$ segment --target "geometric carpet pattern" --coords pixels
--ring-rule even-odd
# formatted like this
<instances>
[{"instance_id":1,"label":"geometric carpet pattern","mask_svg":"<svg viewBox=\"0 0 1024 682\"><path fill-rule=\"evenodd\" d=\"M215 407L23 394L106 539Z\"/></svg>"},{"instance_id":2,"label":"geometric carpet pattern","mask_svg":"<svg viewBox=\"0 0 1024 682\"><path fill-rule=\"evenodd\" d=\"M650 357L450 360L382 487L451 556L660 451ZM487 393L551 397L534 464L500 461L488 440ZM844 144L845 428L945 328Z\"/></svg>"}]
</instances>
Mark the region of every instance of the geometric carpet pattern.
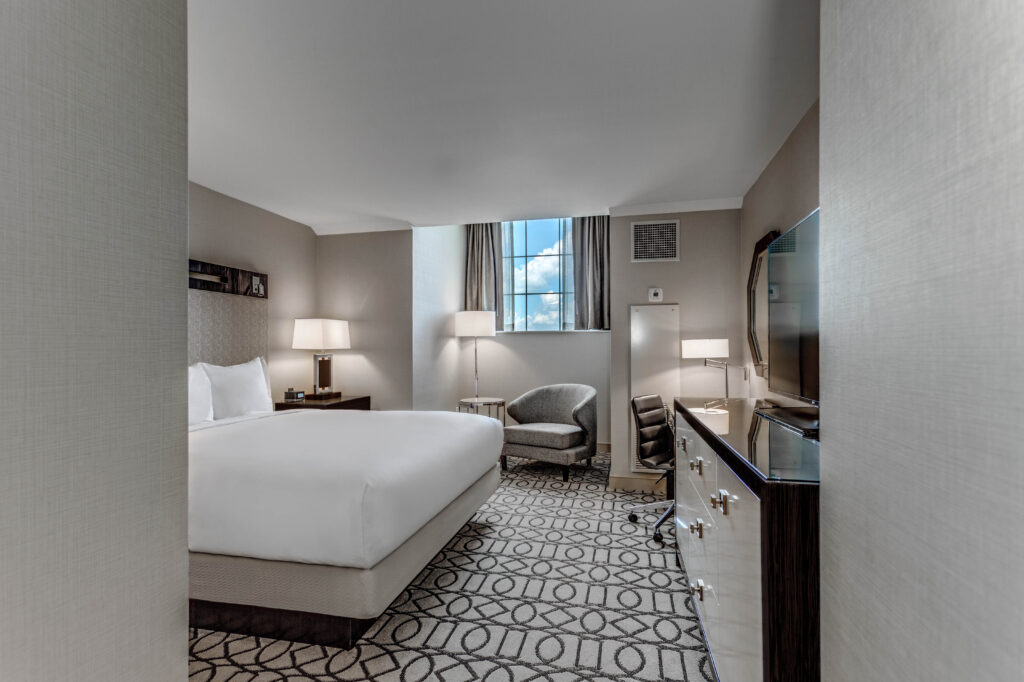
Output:
<instances>
[{"instance_id":1,"label":"geometric carpet pattern","mask_svg":"<svg viewBox=\"0 0 1024 682\"><path fill-rule=\"evenodd\" d=\"M628 523L625 505L655 500L647 494L607 490L608 459L599 455L589 469L573 468L569 483L563 483L557 467L511 458L498 490L383 614L353 649L347 650L196 629L190 629L190 680L195 682L374 681L385 682L537 682L710 681L714 680L683 570L677 567L669 530L665 547L650 540L646 526Z\"/></svg>"}]
</instances>

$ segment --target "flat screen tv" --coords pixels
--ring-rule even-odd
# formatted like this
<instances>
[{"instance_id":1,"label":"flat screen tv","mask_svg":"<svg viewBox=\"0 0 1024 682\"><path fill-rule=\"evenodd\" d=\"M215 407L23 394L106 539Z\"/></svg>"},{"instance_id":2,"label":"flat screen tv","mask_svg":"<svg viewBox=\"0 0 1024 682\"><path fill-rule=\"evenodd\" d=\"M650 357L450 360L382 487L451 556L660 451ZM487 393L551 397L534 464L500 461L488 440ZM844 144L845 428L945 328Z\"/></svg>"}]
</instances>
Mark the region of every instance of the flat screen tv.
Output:
<instances>
[{"instance_id":1,"label":"flat screen tv","mask_svg":"<svg viewBox=\"0 0 1024 682\"><path fill-rule=\"evenodd\" d=\"M768 320L768 382L770 391L796 398L817 405L819 396L819 210L815 211L773 241L768 247L768 287L769 291Z\"/></svg>"}]
</instances>

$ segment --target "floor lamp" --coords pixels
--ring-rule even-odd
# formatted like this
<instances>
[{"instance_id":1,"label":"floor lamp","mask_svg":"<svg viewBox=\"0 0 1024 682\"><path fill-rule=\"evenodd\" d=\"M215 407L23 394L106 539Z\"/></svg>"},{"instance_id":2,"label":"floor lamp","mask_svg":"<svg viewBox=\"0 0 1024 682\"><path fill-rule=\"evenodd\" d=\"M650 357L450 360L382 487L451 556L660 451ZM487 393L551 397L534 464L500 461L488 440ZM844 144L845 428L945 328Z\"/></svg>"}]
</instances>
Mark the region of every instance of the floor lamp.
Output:
<instances>
[{"instance_id":1,"label":"floor lamp","mask_svg":"<svg viewBox=\"0 0 1024 682\"><path fill-rule=\"evenodd\" d=\"M481 336L496 336L496 330L495 311L463 311L455 313L455 337L474 337L474 365L475 387L475 397L479 398L479 385L477 339Z\"/></svg>"}]
</instances>

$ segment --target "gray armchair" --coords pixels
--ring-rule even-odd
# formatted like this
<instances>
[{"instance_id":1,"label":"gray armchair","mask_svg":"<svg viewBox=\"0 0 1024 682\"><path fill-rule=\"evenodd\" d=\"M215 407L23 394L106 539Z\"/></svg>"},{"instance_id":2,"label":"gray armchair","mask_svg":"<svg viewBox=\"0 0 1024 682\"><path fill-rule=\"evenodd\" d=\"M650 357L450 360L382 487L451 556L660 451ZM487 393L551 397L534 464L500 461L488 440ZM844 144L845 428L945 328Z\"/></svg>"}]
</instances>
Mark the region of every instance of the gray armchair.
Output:
<instances>
[{"instance_id":1,"label":"gray armchair","mask_svg":"<svg viewBox=\"0 0 1024 682\"><path fill-rule=\"evenodd\" d=\"M578 384L558 384L533 389L511 402L507 407L508 414L520 423L506 427L501 460L504 468L508 456L538 460L562 465L562 481L568 481L569 465L585 459L589 465L596 451L597 416L596 411L596 390L590 386Z\"/></svg>"}]
</instances>

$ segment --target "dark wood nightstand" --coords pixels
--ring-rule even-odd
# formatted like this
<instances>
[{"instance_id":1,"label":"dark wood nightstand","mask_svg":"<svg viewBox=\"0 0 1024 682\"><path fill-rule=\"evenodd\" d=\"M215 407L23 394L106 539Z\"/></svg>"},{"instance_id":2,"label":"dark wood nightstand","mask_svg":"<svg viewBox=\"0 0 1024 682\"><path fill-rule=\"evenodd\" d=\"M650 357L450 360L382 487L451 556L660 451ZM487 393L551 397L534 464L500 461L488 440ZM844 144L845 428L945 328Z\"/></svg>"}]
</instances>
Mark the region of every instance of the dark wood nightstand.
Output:
<instances>
[{"instance_id":1,"label":"dark wood nightstand","mask_svg":"<svg viewBox=\"0 0 1024 682\"><path fill-rule=\"evenodd\" d=\"M343 396L339 398L320 400L309 399L299 402L275 402L275 411L295 409L348 410L371 410L371 396Z\"/></svg>"}]
</instances>

